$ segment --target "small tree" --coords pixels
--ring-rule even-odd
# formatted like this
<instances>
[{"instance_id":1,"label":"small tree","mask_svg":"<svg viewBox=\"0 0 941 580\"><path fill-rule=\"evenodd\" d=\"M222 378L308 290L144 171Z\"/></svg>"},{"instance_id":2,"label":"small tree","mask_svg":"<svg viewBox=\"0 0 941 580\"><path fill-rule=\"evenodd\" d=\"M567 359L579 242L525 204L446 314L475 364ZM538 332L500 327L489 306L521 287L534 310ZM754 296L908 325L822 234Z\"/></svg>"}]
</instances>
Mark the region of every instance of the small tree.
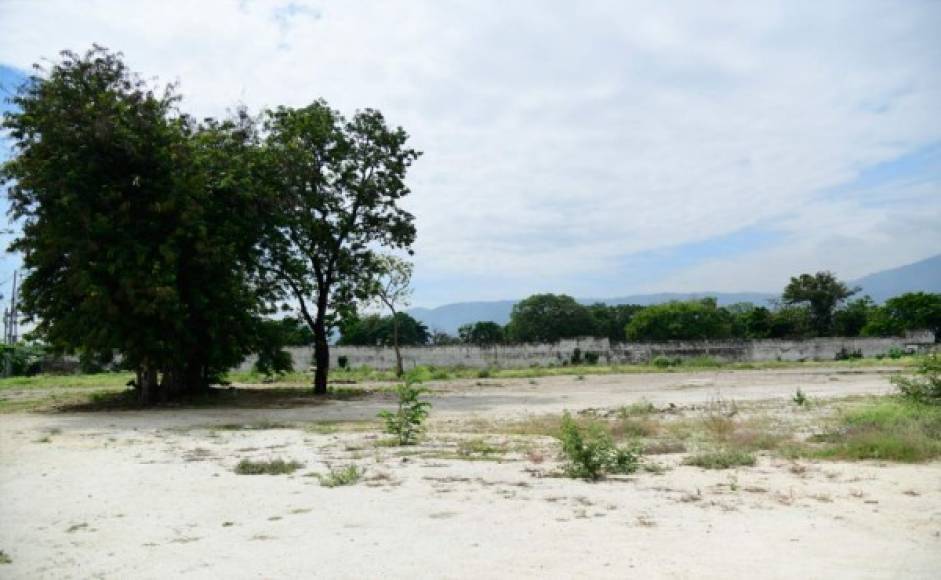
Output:
<instances>
[{"instance_id":1,"label":"small tree","mask_svg":"<svg viewBox=\"0 0 941 580\"><path fill-rule=\"evenodd\" d=\"M858 288L850 288L844 283L836 278L834 274L825 271L814 274L803 274L798 277L791 278L782 295L783 303L789 305L809 305L814 332L819 336L825 336L831 333L833 326L834 312L846 299L858 292Z\"/></svg>"},{"instance_id":2,"label":"small tree","mask_svg":"<svg viewBox=\"0 0 941 580\"><path fill-rule=\"evenodd\" d=\"M397 376L401 377L404 373L403 363L400 349L399 332L399 308L407 306L411 293L410 285L413 268L411 264L393 256L383 255L376 258L375 270L377 274L372 290L377 298L391 313L393 329L392 342L396 357L396 370Z\"/></svg>"},{"instance_id":3,"label":"small tree","mask_svg":"<svg viewBox=\"0 0 941 580\"><path fill-rule=\"evenodd\" d=\"M506 329L509 339L515 342L556 342L561 339L593 335L594 325L589 309L570 296L550 294L537 294L524 299L513 306L509 322Z\"/></svg>"},{"instance_id":4,"label":"small tree","mask_svg":"<svg viewBox=\"0 0 941 580\"><path fill-rule=\"evenodd\" d=\"M458 330L460 341L465 344L472 344L480 346L491 346L497 344L503 343L505 339L503 327L495 322L489 321L480 321L463 325Z\"/></svg>"}]
</instances>

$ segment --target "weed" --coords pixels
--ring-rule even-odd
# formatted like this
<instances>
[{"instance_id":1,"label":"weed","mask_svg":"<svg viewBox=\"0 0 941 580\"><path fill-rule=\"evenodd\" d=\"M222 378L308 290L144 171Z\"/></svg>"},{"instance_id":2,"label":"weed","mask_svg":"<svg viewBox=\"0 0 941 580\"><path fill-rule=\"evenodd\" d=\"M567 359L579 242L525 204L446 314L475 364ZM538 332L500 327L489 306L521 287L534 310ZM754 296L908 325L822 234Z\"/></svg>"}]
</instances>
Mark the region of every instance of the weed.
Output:
<instances>
[{"instance_id":1,"label":"weed","mask_svg":"<svg viewBox=\"0 0 941 580\"><path fill-rule=\"evenodd\" d=\"M353 485L359 482L365 472L365 470L355 465L350 465L340 468L334 468L324 475L318 475L321 486L331 488L336 487Z\"/></svg>"},{"instance_id":2,"label":"weed","mask_svg":"<svg viewBox=\"0 0 941 580\"><path fill-rule=\"evenodd\" d=\"M633 473L638 467L638 450L615 447L609 433L598 423L590 423L585 427L580 427L567 411L562 418L559 438L562 444L562 451L568 462L565 468L566 475L573 477L596 480L608 473Z\"/></svg>"},{"instance_id":3,"label":"weed","mask_svg":"<svg viewBox=\"0 0 941 580\"><path fill-rule=\"evenodd\" d=\"M941 357L934 355L922 357L918 362L914 377L893 376L891 380L898 390L901 396L914 402L932 405L941 405Z\"/></svg>"},{"instance_id":4,"label":"weed","mask_svg":"<svg viewBox=\"0 0 941 580\"><path fill-rule=\"evenodd\" d=\"M246 459L242 459L234 469L235 473L241 475L272 475L291 474L304 465L296 461L288 461L278 458L278 459L262 461L254 461Z\"/></svg>"},{"instance_id":5,"label":"weed","mask_svg":"<svg viewBox=\"0 0 941 580\"><path fill-rule=\"evenodd\" d=\"M396 387L396 391L398 395L398 407L396 412L384 411L380 412L378 416L386 421L386 432L396 436L400 445L407 445L414 444L421 432L423 423L427 417L431 403L421 399L421 395L427 392L427 389L414 385L407 375L406 382Z\"/></svg>"},{"instance_id":6,"label":"weed","mask_svg":"<svg viewBox=\"0 0 941 580\"><path fill-rule=\"evenodd\" d=\"M797 406L801 407L805 407L809 403L809 399L803 392L799 387L795 394L792 398L792 400Z\"/></svg>"},{"instance_id":7,"label":"weed","mask_svg":"<svg viewBox=\"0 0 941 580\"><path fill-rule=\"evenodd\" d=\"M490 378L492 374L492 370L489 368L485 368L480 370L477 372L477 378Z\"/></svg>"},{"instance_id":8,"label":"weed","mask_svg":"<svg viewBox=\"0 0 941 580\"><path fill-rule=\"evenodd\" d=\"M458 456L467 458L472 457L488 457L493 455L502 454L506 451L503 448L494 446L490 444L483 439L479 439L464 440L459 443L457 452Z\"/></svg>"},{"instance_id":9,"label":"weed","mask_svg":"<svg viewBox=\"0 0 941 580\"><path fill-rule=\"evenodd\" d=\"M738 466L752 466L756 464L756 459L754 455L745 451L730 449L719 449L721 450L700 453L687 457L683 463L689 465L700 467L706 469L726 469Z\"/></svg>"},{"instance_id":10,"label":"weed","mask_svg":"<svg viewBox=\"0 0 941 580\"><path fill-rule=\"evenodd\" d=\"M12 558L7 554L4 551L0 550L0 565L5 564L11 564L12 562Z\"/></svg>"},{"instance_id":11,"label":"weed","mask_svg":"<svg viewBox=\"0 0 941 580\"><path fill-rule=\"evenodd\" d=\"M682 441L668 440L660 440L647 443L642 450L645 455L657 455L683 453L687 451L686 445Z\"/></svg>"},{"instance_id":12,"label":"weed","mask_svg":"<svg viewBox=\"0 0 941 580\"><path fill-rule=\"evenodd\" d=\"M619 408L617 413L619 417L624 418L650 415L656 412L656 407L648 401L644 400Z\"/></svg>"}]
</instances>

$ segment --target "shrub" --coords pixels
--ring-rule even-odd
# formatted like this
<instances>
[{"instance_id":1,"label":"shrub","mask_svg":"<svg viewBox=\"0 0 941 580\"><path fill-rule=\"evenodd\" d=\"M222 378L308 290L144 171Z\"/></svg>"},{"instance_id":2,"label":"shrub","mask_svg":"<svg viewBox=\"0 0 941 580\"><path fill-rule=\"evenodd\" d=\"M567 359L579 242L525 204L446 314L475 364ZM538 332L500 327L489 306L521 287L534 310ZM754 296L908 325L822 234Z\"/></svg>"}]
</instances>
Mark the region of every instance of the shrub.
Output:
<instances>
[{"instance_id":1,"label":"shrub","mask_svg":"<svg viewBox=\"0 0 941 580\"><path fill-rule=\"evenodd\" d=\"M595 365L599 362L600 355L598 352L590 351L585 353L584 358L585 356L585 362L589 365Z\"/></svg>"},{"instance_id":2,"label":"shrub","mask_svg":"<svg viewBox=\"0 0 941 580\"><path fill-rule=\"evenodd\" d=\"M570 361L572 365L577 365L581 364L582 360L582 352L580 348L576 347L573 351Z\"/></svg>"},{"instance_id":3,"label":"shrub","mask_svg":"<svg viewBox=\"0 0 941 580\"><path fill-rule=\"evenodd\" d=\"M422 425L428 414L431 404L421 399L421 395L427 392L427 389L415 385L406 375L406 382L397 386L396 391L398 398L398 407L396 412L382 411L377 415L386 421L386 432L396 436L400 445L409 445L415 443L422 430Z\"/></svg>"},{"instance_id":4,"label":"shrub","mask_svg":"<svg viewBox=\"0 0 941 580\"><path fill-rule=\"evenodd\" d=\"M745 451L732 449L721 449L715 451L705 452L690 456L684 460L684 464L700 467L706 469L726 469L737 466L752 466L756 464L756 459L754 455Z\"/></svg>"},{"instance_id":5,"label":"shrub","mask_svg":"<svg viewBox=\"0 0 941 580\"><path fill-rule=\"evenodd\" d=\"M834 358L838 361L843 360L848 360L859 359L863 358L862 351L858 349L850 351L843 345L840 350L836 354Z\"/></svg>"},{"instance_id":6,"label":"shrub","mask_svg":"<svg viewBox=\"0 0 941 580\"><path fill-rule=\"evenodd\" d=\"M800 388L798 388L795 394L792 398L792 401L797 405L802 407L807 405L809 401L808 397L806 396Z\"/></svg>"},{"instance_id":7,"label":"shrub","mask_svg":"<svg viewBox=\"0 0 941 580\"><path fill-rule=\"evenodd\" d=\"M346 355L342 355L338 357L337 362L338 366L340 369L344 369L348 368L349 364L349 359Z\"/></svg>"},{"instance_id":8,"label":"shrub","mask_svg":"<svg viewBox=\"0 0 941 580\"><path fill-rule=\"evenodd\" d=\"M236 474L245 475L273 475L288 474L292 473L303 466L303 464L295 461L286 461L278 459L263 461L254 461L246 459L241 460L234 470Z\"/></svg>"},{"instance_id":9,"label":"shrub","mask_svg":"<svg viewBox=\"0 0 941 580\"><path fill-rule=\"evenodd\" d=\"M479 378L487 378L491 377L492 372L490 368L485 368L478 371L477 376Z\"/></svg>"},{"instance_id":10,"label":"shrub","mask_svg":"<svg viewBox=\"0 0 941 580\"><path fill-rule=\"evenodd\" d=\"M562 419L559 437L562 444L562 451L567 461L565 472L570 477L596 480L609 473L631 473L637 470L639 462L637 448L620 448L615 446L610 436L601 425L592 422L582 429L567 411Z\"/></svg>"},{"instance_id":11,"label":"shrub","mask_svg":"<svg viewBox=\"0 0 941 580\"><path fill-rule=\"evenodd\" d=\"M670 358L662 356L658 356L651 361L652 365L658 368L667 368L677 366L683 362L677 358Z\"/></svg>"},{"instance_id":12,"label":"shrub","mask_svg":"<svg viewBox=\"0 0 941 580\"><path fill-rule=\"evenodd\" d=\"M905 354L904 350L898 347L893 347L888 350L887 356L892 359L899 359Z\"/></svg>"},{"instance_id":13,"label":"shrub","mask_svg":"<svg viewBox=\"0 0 941 580\"><path fill-rule=\"evenodd\" d=\"M354 465L349 465L342 468L336 468L332 469L325 475L318 475L321 486L331 488L335 487L353 485L359 482L365 472L365 470Z\"/></svg>"},{"instance_id":14,"label":"shrub","mask_svg":"<svg viewBox=\"0 0 941 580\"><path fill-rule=\"evenodd\" d=\"M941 357L934 355L930 355L918 360L915 377L894 376L892 380L902 397L920 403L934 405L941 405Z\"/></svg>"}]
</instances>

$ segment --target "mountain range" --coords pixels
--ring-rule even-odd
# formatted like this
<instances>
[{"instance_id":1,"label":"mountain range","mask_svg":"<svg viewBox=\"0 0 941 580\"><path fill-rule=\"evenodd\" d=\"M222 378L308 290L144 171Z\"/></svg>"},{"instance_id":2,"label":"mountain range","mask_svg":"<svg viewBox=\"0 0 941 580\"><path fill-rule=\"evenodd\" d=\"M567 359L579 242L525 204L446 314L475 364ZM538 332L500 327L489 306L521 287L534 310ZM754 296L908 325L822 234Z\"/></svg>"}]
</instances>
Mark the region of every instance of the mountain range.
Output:
<instances>
[{"instance_id":1,"label":"mountain range","mask_svg":"<svg viewBox=\"0 0 941 580\"><path fill-rule=\"evenodd\" d=\"M874 273L850 282L849 285L861 288L859 295L868 295L878 303L902 293L920 291L941 293L941 254L933 257L907 265ZM409 310L409 314L433 329L455 334L462 324L479 321L492 321L502 324L508 323L512 307L519 300L502 300L496 301L463 302L448 304L433 308L416 307ZM627 304L651 305L676 300L688 300L714 296L720 305L748 302L764 305L770 300L778 298L779 294L756 292L704 292L641 294L610 298L576 298L581 303L588 304L600 302L610 305Z\"/></svg>"}]
</instances>

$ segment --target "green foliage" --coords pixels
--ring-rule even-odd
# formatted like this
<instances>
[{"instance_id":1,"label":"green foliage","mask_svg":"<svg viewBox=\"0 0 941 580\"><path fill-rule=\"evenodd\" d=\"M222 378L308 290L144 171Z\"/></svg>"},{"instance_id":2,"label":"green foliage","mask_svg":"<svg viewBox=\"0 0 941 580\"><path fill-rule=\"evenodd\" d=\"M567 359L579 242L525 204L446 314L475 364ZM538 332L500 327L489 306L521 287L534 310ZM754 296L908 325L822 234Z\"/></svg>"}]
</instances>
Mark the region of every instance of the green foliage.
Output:
<instances>
[{"instance_id":1,"label":"green foliage","mask_svg":"<svg viewBox=\"0 0 941 580\"><path fill-rule=\"evenodd\" d=\"M0 565L5 564L11 564L13 561L11 557L7 554L4 551L0 550Z\"/></svg>"},{"instance_id":2,"label":"green foliage","mask_svg":"<svg viewBox=\"0 0 941 580\"><path fill-rule=\"evenodd\" d=\"M353 485L359 482L365 472L365 470L355 465L350 465L340 468L333 468L325 475L319 475L318 478L321 486L330 488Z\"/></svg>"},{"instance_id":3,"label":"green foliage","mask_svg":"<svg viewBox=\"0 0 941 580\"><path fill-rule=\"evenodd\" d=\"M715 298L680 302L672 302L650 306L636 313L625 329L626 335L631 340L646 341L693 340L730 338L732 331L731 319L727 312L718 308Z\"/></svg>"},{"instance_id":4,"label":"green foliage","mask_svg":"<svg viewBox=\"0 0 941 580\"><path fill-rule=\"evenodd\" d=\"M596 337L606 337L613 342L621 342L626 341L625 328L635 314L643 309L643 306L630 304L618 305L608 305L601 303L596 303L587 307L592 320L593 328L592 335Z\"/></svg>"},{"instance_id":5,"label":"green foliage","mask_svg":"<svg viewBox=\"0 0 941 580\"><path fill-rule=\"evenodd\" d=\"M815 335L810 309L805 306L791 306L785 305L771 312L770 325L768 332L768 338L804 339Z\"/></svg>"},{"instance_id":6,"label":"green foliage","mask_svg":"<svg viewBox=\"0 0 941 580\"><path fill-rule=\"evenodd\" d=\"M498 344L502 344L505 340L504 330L502 326L492 321L481 321L462 325L458 330L458 335L461 342L465 344L472 344L480 346L492 346Z\"/></svg>"},{"instance_id":7,"label":"green foliage","mask_svg":"<svg viewBox=\"0 0 941 580\"><path fill-rule=\"evenodd\" d=\"M795 393L796 394L792 397L792 401L798 406L802 407L806 406L809 402L808 398L799 387Z\"/></svg>"},{"instance_id":8,"label":"green foliage","mask_svg":"<svg viewBox=\"0 0 941 580\"><path fill-rule=\"evenodd\" d=\"M417 386L406 374L406 382L397 386L396 391L398 398L397 412L383 411L377 415L386 421L386 432L396 436L399 445L410 445L415 443L423 428L423 424L429 413L431 403L421 399L422 394L427 393L427 389Z\"/></svg>"},{"instance_id":9,"label":"green foliage","mask_svg":"<svg viewBox=\"0 0 941 580\"><path fill-rule=\"evenodd\" d=\"M235 468L235 473L241 475L274 475L291 474L304 465L296 461L286 461L279 458L274 460L256 461L242 459Z\"/></svg>"},{"instance_id":10,"label":"green foliage","mask_svg":"<svg viewBox=\"0 0 941 580\"><path fill-rule=\"evenodd\" d=\"M682 364L682 360L678 358L671 358L663 356L656 356L651 362L652 365L658 368L664 369L681 365Z\"/></svg>"},{"instance_id":11,"label":"green foliage","mask_svg":"<svg viewBox=\"0 0 941 580\"><path fill-rule=\"evenodd\" d=\"M42 345L34 343L19 343L14 345L0 345L0 351L2 358L0 370L4 376L32 376L42 372L42 363L47 354L47 349Z\"/></svg>"},{"instance_id":12,"label":"green foliage","mask_svg":"<svg viewBox=\"0 0 941 580\"><path fill-rule=\"evenodd\" d=\"M329 359L328 333L356 301L374 297L374 278L380 267L375 252L381 249L408 250L415 238L414 216L399 206L400 200L410 193L404 175L421 153L407 146L408 134L400 127L391 129L379 111L368 109L358 111L348 120L322 100L300 108L280 107L263 113L263 139L261 145L264 181L276 202L266 216L261 262L269 276L268 282L284 296L296 301L314 334L315 393L326 394Z\"/></svg>"},{"instance_id":13,"label":"green foliage","mask_svg":"<svg viewBox=\"0 0 941 580\"><path fill-rule=\"evenodd\" d=\"M835 354L834 359L838 361L847 360L862 359L863 357L861 350L858 349L852 350L847 349L845 346L841 346L840 350Z\"/></svg>"},{"instance_id":14,"label":"green foliage","mask_svg":"<svg viewBox=\"0 0 941 580\"><path fill-rule=\"evenodd\" d=\"M835 312L833 326L833 332L836 336L853 337L860 335L872 316L876 308L875 304L868 295L863 297L849 302Z\"/></svg>"},{"instance_id":15,"label":"green foliage","mask_svg":"<svg viewBox=\"0 0 941 580\"><path fill-rule=\"evenodd\" d=\"M562 451L567 461L565 468L566 474L571 477L596 480L610 473L626 474L635 472L639 466L638 449L616 447L608 431L601 425L593 422L582 428L567 411L562 418L559 436L562 446Z\"/></svg>"},{"instance_id":16,"label":"green foliage","mask_svg":"<svg viewBox=\"0 0 941 580\"><path fill-rule=\"evenodd\" d=\"M792 277L782 294L782 301L788 305L806 305L810 308L811 323L817 336L828 336L833 330L834 313L839 305L859 290L851 289L844 283L840 281L830 272L819 272L813 275L803 274L797 277Z\"/></svg>"},{"instance_id":17,"label":"green foliage","mask_svg":"<svg viewBox=\"0 0 941 580\"><path fill-rule=\"evenodd\" d=\"M941 356L932 354L919 359L914 377L898 376L892 377L892 381L898 390L902 397L915 402L930 405L941 405Z\"/></svg>"},{"instance_id":18,"label":"green foliage","mask_svg":"<svg viewBox=\"0 0 941 580\"><path fill-rule=\"evenodd\" d=\"M268 378L284 375L293 371L293 360L290 354L283 348L295 340L303 339L304 333L298 329L299 324L296 319L286 319L282 320L260 320L255 348L258 357L253 367L254 371Z\"/></svg>"},{"instance_id":19,"label":"green foliage","mask_svg":"<svg viewBox=\"0 0 941 580\"><path fill-rule=\"evenodd\" d=\"M23 222L22 232L9 249L22 253L27 274L21 289L21 308L36 324L35 334L59 351L79 351L91 356L118 351L129 367L140 370L141 399L154 400L205 387L215 376L242 360L249 351L259 310L261 288L249 283L260 223L247 152L252 138L250 120L243 116L227 122L208 120L200 124L176 112L179 99L170 88L155 90L127 69L120 56L97 47L82 55L63 51L61 59L23 84L2 122L14 144L14 156L0 168L0 181L7 184L12 217Z\"/></svg>"},{"instance_id":20,"label":"green foliage","mask_svg":"<svg viewBox=\"0 0 941 580\"><path fill-rule=\"evenodd\" d=\"M737 449L722 449L714 451L704 452L692 455L686 458L683 463L687 465L695 466L707 469L717 470L726 469L739 466L754 466L756 462L755 456L751 453Z\"/></svg>"},{"instance_id":21,"label":"green foliage","mask_svg":"<svg viewBox=\"0 0 941 580\"><path fill-rule=\"evenodd\" d=\"M353 346L393 346L395 331L393 317L373 314L358 318L352 318L346 321L341 330L341 337L337 344ZM427 344L429 339L429 333L426 326L408 314L400 311L395 316L398 322L399 345L414 346Z\"/></svg>"},{"instance_id":22,"label":"green foliage","mask_svg":"<svg viewBox=\"0 0 941 580\"><path fill-rule=\"evenodd\" d=\"M587 351L584 356L586 364L591 365L595 365L599 362L600 356L599 352L591 351Z\"/></svg>"},{"instance_id":23,"label":"green foliage","mask_svg":"<svg viewBox=\"0 0 941 580\"><path fill-rule=\"evenodd\" d=\"M536 294L514 304L506 331L510 340L520 343L553 343L561 339L593 335L594 327L588 308L576 302L574 298L566 295L544 294Z\"/></svg>"},{"instance_id":24,"label":"green foliage","mask_svg":"<svg viewBox=\"0 0 941 580\"><path fill-rule=\"evenodd\" d=\"M901 398L883 400L845 411L838 420L838 424L832 431L815 436L813 440L822 443L822 447L813 447L803 453L820 458L861 460L874 459L911 463L932 460L941 456L941 406L924 404Z\"/></svg>"},{"instance_id":25,"label":"green foliage","mask_svg":"<svg viewBox=\"0 0 941 580\"><path fill-rule=\"evenodd\" d=\"M866 336L898 336L903 334L907 331L926 330L933 331L937 340L941 340L941 294L937 293L914 292L904 294L888 299L883 306L875 309L870 319L861 332Z\"/></svg>"}]
</instances>

